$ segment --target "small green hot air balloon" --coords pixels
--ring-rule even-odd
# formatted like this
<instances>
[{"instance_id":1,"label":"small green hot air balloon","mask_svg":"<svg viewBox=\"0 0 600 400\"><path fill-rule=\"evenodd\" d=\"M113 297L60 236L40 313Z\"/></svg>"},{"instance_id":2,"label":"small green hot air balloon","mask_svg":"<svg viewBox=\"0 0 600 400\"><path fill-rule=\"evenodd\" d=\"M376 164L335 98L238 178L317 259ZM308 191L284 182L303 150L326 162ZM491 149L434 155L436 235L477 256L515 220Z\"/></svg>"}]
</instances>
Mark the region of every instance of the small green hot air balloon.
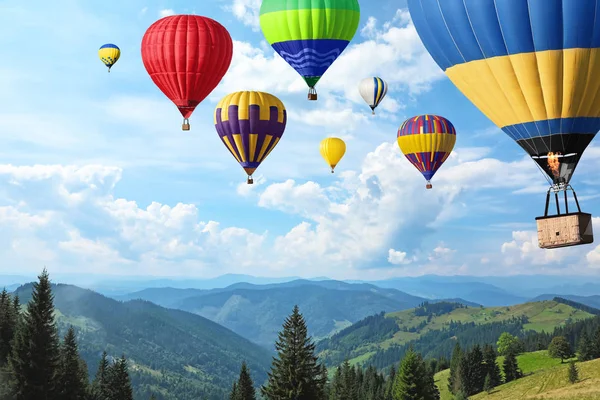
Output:
<instances>
[{"instance_id":1,"label":"small green hot air balloon","mask_svg":"<svg viewBox=\"0 0 600 400\"><path fill-rule=\"evenodd\" d=\"M308 100L314 100L318 98L314 87L325 72L344 50L352 39L358 27L360 16L360 9L358 0L263 0L260 11L260 23L262 31L266 39L280 56L302 76L309 87Z\"/></svg>"}]
</instances>

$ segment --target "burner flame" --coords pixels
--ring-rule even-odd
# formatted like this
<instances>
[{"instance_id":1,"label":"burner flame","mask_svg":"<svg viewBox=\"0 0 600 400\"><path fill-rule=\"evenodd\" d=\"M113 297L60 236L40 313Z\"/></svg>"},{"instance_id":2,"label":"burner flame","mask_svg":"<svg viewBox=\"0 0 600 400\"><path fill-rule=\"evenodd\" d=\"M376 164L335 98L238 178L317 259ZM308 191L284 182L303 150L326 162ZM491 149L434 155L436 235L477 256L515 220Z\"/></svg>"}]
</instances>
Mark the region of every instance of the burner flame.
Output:
<instances>
[{"instance_id":1,"label":"burner flame","mask_svg":"<svg viewBox=\"0 0 600 400\"><path fill-rule=\"evenodd\" d=\"M550 169L555 178L559 178L559 168L560 164L559 157L562 154L557 152L557 153L550 152L546 155L548 156L547 161L548 159L548 166Z\"/></svg>"}]
</instances>

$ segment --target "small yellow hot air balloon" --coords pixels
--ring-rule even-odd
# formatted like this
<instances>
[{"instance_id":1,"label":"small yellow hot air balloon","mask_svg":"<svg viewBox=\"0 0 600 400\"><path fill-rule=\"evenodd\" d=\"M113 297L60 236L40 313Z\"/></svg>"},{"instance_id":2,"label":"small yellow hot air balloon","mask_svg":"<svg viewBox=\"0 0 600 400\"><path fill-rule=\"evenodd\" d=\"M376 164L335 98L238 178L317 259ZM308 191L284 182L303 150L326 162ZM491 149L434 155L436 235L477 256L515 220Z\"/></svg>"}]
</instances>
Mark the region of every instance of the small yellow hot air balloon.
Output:
<instances>
[{"instance_id":1,"label":"small yellow hot air balloon","mask_svg":"<svg viewBox=\"0 0 600 400\"><path fill-rule=\"evenodd\" d=\"M331 168L331 172L334 173L334 169L339 162L343 157L345 153L346 149L345 142L341 139L335 137L331 137L325 139L321 141L320 146L320 152L323 158Z\"/></svg>"},{"instance_id":2,"label":"small yellow hot air balloon","mask_svg":"<svg viewBox=\"0 0 600 400\"><path fill-rule=\"evenodd\" d=\"M105 44L101 46L98 52L98 56L108 69L108 72L110 72L111 67L117 62L120 57L120 50L118 46L108 43L110 44Z\"/></svg>"}]
</instances>

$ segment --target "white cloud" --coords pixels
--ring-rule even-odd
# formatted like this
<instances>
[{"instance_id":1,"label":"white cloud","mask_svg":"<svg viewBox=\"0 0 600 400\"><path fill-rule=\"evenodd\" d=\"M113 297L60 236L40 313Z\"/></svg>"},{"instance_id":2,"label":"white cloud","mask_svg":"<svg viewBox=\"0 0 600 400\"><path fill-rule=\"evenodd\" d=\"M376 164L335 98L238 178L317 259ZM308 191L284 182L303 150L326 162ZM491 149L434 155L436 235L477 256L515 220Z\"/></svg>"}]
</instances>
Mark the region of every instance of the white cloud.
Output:
<instances>
[{"instance_id":1,"label":"white cloud","mask_svg":"<svg viewBox=\"0 0 600 400\"><path fill-rule=\"evenodd\" d=\"M225 6L224 9L230 12L241 22L245 25L251 27L253 31L259 31L260 29L259 15L261 3L261 0L233 0L233 4L230 6Z\"/></svg>"},{"instance_id":2,"label":"white cloud","mask_svg":"<svg viewBox=\"0 0 600 400\"><path fill-rule=\"evenodd\" d=\"M403 265L412 263L415 260L408 257L406 252L399 251L394 249L389 249L388 254L388 261L390 264L399 265Z\"/></svg>"},{"instance_id":3,"label":"white cloud","mask_svg":"<svg viewBox=\"0 0 600 400\"><path fill-rule=\"evenodd\" d=\"M159 11L159 15L161 18L174 15L176 14L174 10L172 9L163 9Z\"/></svg>"},{"instance_id":4,"label":"white cloud","mask_svg":"<svg viewBox=\"0 0 600 400\"><path fill-rule=\"evenodd\" d=\"M501 247L501 251L505 257L505 263L508 265L514 265L526 263L536 265L544 265L562 262L574 254L574 248L548 249L540 249L538 242L537 232L533 231L512 231L512 241L503 243Z\"/></svg>"}]
</instances>

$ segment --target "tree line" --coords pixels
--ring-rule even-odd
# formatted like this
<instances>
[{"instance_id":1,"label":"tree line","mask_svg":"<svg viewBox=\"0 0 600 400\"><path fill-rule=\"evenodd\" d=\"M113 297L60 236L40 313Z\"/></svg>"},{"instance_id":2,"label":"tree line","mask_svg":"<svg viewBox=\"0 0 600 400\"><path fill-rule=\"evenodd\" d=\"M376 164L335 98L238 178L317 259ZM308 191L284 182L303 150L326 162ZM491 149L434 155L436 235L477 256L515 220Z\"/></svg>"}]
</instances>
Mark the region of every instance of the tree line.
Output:
<instances>
[{"instance_id":1,"label":"tree line","mask_svg":"<svg viewBox=\"0 0 600 400\"><path fill-rule=\"evenodd\" d=\"M11 295L4 289L0 294L0 400L133 400L133 396L127 361L124 355L114 361L105 351L100 358L97 373L90 383L87 365L80 355L75 330L71 325L61 342L55 320L54 298L48 273L45 269L38 277L38 282L33 284L32 297L22 311L18 295Z\"/></svg>"}]
</instances>

